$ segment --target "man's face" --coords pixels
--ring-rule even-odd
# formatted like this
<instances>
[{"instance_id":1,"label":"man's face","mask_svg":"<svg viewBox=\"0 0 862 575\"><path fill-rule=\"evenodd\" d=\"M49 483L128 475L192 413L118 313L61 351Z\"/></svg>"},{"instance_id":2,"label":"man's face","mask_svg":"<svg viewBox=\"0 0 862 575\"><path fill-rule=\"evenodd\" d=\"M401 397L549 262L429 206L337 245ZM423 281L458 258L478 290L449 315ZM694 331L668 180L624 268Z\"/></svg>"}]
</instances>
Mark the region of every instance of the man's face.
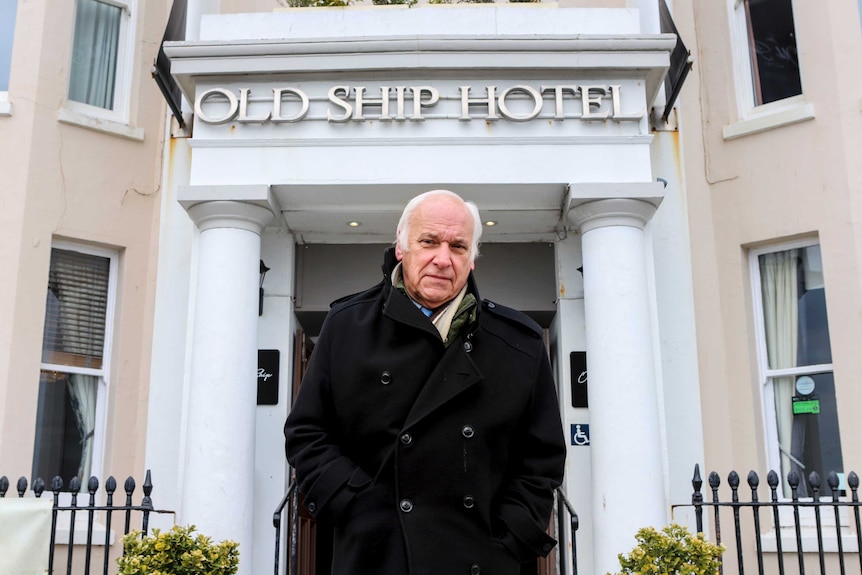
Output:
<instances>
[{"instance_id":1,"label":"man's face","mask_svg":"<svg viewBox=\"0 0 862 575\"><path fill-rule=\"evenodd\" d=\"M473 218L465 205L456 199L445 196L432 196L420 204L411 216L408 229L407 250L402 250L400 241L396 241L396 256L402 263L402 272L406 290L413 299L425 307L433 309L453 299L465 284L473 264L470 251L473 231Z\"/></svg>"}]
</instances>

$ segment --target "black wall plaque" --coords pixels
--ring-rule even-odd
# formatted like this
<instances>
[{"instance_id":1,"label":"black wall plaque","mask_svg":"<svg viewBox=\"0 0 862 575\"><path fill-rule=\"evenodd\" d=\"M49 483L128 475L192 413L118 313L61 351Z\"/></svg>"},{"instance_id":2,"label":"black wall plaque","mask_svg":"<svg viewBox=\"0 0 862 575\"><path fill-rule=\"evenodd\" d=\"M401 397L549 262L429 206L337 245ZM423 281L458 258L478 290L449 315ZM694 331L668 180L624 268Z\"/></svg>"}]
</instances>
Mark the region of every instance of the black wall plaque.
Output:
<instances>
[{"instance_id":1,"label":"black wall plaque","mask_svg":"<svg viewBox=\"0 0 862 575\"><path fill-rule=\"evenodd\" d=\"M278 405L280 350L258 350L257 391L257 405Z\"/></svg>"},{"instance_id":2,"label":"black wall plaque","mask_svg":"<svg viewBox=\"0 0 862 575\"><path fill-rule=\"evenodd\" d=\"M570 353L572 407L579 408L588 408L587 383L587 360L585 351L575 351Z\"/></svg>"}]
</instances>

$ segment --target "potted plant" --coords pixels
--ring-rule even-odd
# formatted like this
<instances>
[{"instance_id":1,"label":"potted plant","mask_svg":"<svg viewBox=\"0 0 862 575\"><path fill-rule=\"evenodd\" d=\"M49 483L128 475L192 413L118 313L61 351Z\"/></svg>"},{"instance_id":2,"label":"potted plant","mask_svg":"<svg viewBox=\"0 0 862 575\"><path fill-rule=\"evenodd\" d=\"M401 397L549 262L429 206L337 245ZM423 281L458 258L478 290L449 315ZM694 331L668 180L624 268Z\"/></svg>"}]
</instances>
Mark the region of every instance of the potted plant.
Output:
<instances>
[{"instance_id":1,"label":"potted plant","mask_svg":"<svg viewBox=\"0 0 862 575\"><path fill-rule=\"evenodd\" d=\"M174 526L167 531L153 530L152 535L142 537L142 531L133 531L123 537L124 555L117 560L119 568L118 575L236 575L239 558L238 543L228 540L216 543L203 534L195 534L195 526Z\"/></svg>"},{"instance_id":2,"label":"potted plant","mask_svg":"<svg viewBox=\"0 0 862 575\"><path fill-rule=\"evenodd\" d=\"M720 557L726 548L718 546L705 539L703 532L693 536L686 527L675 524L671 524L659 531L651 527L640 529L636 535L637 544L627 556L623 554L618 555L622 570L613 575L666 575L718 575L720 571Z\"/></svg>"}]
</instances>

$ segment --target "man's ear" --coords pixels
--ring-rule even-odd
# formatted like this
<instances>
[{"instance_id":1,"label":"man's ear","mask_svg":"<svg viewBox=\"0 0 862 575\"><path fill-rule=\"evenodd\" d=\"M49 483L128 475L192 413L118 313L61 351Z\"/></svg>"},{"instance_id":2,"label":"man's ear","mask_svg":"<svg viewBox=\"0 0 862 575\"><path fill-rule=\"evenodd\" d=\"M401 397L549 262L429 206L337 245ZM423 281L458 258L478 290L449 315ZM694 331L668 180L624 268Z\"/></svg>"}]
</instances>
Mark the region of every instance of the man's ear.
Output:
<instances>
[{"instance_id":1,"label":"man's ear","mask_svg":"<svg viewBox=\"0 0 862 575\"><path fill-rule=\"evenodd\" d=\"M403 253L401 248L400 235L399 233L396 238L395 247L395 254L398 261L401 261L403 258Z\"/></svg>"}]
</instances>

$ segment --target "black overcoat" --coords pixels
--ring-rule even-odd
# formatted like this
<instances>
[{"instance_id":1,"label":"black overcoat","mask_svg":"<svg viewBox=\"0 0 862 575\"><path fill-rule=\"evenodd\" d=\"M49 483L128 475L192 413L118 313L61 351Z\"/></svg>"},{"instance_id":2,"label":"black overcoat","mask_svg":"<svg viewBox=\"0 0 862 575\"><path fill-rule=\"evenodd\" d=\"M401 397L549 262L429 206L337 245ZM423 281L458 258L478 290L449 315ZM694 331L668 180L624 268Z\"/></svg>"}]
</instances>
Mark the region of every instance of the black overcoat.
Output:
<instances>
[{"instance_id":1,"label":"black overcoat","mask_svg":"<svg viewBox=\"0 0 862 575\"><path fill-rule=\"evenodd\" d=\"M314 516L326 516L334 525L332 575L517 575L521 564L551 551L555 542L546 532L553 501L553 489L561 483L564 468L565 446L554 383L539 326L525 315L492 302L481 301L477 321L447 347L432 324L403 293L392 287L389 275L396 262L390 248L385 259L383 282L367 291L334 304L326 318L298 396L285 425L287 459L294 466L307 510ZM479 298L471 273L468 288Z\"/></svg>"}]
</instances>

